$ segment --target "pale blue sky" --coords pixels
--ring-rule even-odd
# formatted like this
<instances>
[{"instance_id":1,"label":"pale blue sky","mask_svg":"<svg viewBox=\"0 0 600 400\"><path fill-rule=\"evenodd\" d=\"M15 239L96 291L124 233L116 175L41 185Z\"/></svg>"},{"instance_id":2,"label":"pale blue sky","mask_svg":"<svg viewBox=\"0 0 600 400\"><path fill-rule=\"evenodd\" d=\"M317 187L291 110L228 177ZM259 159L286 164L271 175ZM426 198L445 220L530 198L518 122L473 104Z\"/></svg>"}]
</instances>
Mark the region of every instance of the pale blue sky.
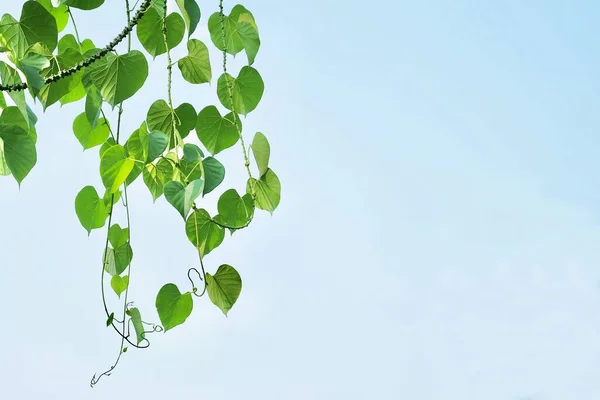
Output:
<instances>
[{"instance_id":1,"label":"pale blue sky","mask_svg":"<svg viewBox=\"0 0 600 400\"><path fill-rule=\"evenodd\" d=\"M208 301L198 301L188 322L165 335L154 336L150 350L129 352L115 374L90 390L89 378L112 364L119 341L105 326L98 286L104 232L94 232L89 240L72 209L75 195L85 184L99 185L97 150L83 153L71 130L71 121L82 109L82 104L50 109L39 121L39 162L20 190L11 178L0 179L2 277L0 291L4 306L0 343L0 398L103 399L114 396L281 400L372 399L495 400L532 398L537 400L600 399L600 252L598 160L600 61L598 49L600 6L596 1L321 1L286 2L247 0L244 4L256 14L263 42L256 64L266 83L265 98L244 124L246 134L262 130L272 142L272 166L283 182L282 204L272 218L264 214L207 258L210 271L223 262L236 266L245 282L242 295L227 319ZM133 264L131 296L146 318L158 321L153 305L157 290L168 281L187 288L186 271L197 259L184 234L181 218L162 198L154 206L145 186L139 181L131 188ZM81 34L102 45L123 26L122 0L109 0L97 13L76 12ZM138 127L152 101L167 96L163 57L151 69L150 83L125 107L125 132ZM174 103L191 102L198 108L216 102L215 86L189 86L176 78ZM245 187L241 156L234 148L222 154L229 173L224 187ZM202 22L198 38L207 41L206 22L218 2L201 0ZM0 11L19 15L21 1L0 5ZM245 61L242 55L230 66L234 71ZM207 197L210 210L217 198ZM218 71L218 53L212 66Z\"/></svg>"}]
</instances>

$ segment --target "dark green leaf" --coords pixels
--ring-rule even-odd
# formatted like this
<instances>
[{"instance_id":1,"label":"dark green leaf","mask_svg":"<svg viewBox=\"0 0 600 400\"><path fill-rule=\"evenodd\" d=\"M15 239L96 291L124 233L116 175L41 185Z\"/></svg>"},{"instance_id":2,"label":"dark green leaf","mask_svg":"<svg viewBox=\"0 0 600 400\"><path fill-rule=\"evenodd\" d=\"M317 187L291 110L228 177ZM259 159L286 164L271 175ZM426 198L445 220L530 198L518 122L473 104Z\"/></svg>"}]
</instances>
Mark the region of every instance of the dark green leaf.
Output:
<instances>
[{"instance_id":1,"label":"dark green leaf","mask_svg":"<svg viewBox=\"0 0 600 400\"><path fill-rule=\"evenodd\" d=\"M198 5L195 0L176 0L184 19L186 24L188 28L188 38L192 35L196 28L199 22L201 15L200 9Z\"/></svg>"},{"instance_id":2,"label":"dark green leaf","mask_svg":"<svg viewBox=\"0 0 600 400\"><path fill-rule=\"evenodd\" d=\"M103 4L105 0L66 0L66 4L71 7L76 8L83 10L91 10L95 9L99 7Z\"/></svg>"},{"instance_id":3,"label":"dark green leaf","mask_svg":"<svg viewBox=\"0 0 600 400\"><path fill-rule=\"evenodd\" d=\"M215 155L224 150L236 144L239 139L240 133L242 129L242 125L240 119L232 113L228 114L223 118L215 106L208 106L199 113L197 121L196 130L198 137L208 151ZM234 123L237 122L237 127Z\"/></svg>"},{"instance_id":4,"label":"dark green leaf","mask_svg":"<svg viewBox=\"0 0 600 400\"><path fill-rule=\"evenodd\" d=\"M216 159L212 157L209 157L205 159L204 158L203 162L205 177L204 195L208 194L221 184L224 179L225 175L225 169L223 165Z\"/></svg>"},{"instance_id":5,"label":"dark green leaf","mask_svg":"<svg viewBox=\"0 0 600 400\"><path fill-rule=\"evenodd\" d=\"M148 135L148 153L147 162L151 162L155 160L159 156L163 154L167 147L168 137L162 132L158 131L154 131Z\"/></svg>"},{"instance_id":6,"label":"dark green leaf","mask_svg":"<svg viewBox=\"0 0 600 400\"><path fill-rule=\"evenodd\" d=\"M102 108L102 96L99 90L95 86L91 86L87 93L85 108L85 114L89 124L95 130Z\"/></svg>"},{"instance_id":7,"label":"dark green leaf","mask_svg":"<svg viewBox=\"0 0 600 400\"><path fill-rule=\"evenodd\" d=\"M179 121L179 125L177 127L181 137L183 138L187 137L190 131L196 127L197 119L197 114L194 108L191 104L187 103L183 103L175 109L176 116Z\"/></svg>"},{"instance_id":8,"label":"dark green leaf","mask_svg":"<svg viewBox=\"0 0 600 400\"><path fill-rule=\"evenodd\" d=\"M148 53L154 57L165 53L166 49L164 41L163 30L163 14L151 7L137 25L137 35L138 39ZM170 13L165 20L167 31L167 41L169 49L176 47L183 39L185 31L185 23L183 18L177 13Z\"/></svg>"}]
</instances>

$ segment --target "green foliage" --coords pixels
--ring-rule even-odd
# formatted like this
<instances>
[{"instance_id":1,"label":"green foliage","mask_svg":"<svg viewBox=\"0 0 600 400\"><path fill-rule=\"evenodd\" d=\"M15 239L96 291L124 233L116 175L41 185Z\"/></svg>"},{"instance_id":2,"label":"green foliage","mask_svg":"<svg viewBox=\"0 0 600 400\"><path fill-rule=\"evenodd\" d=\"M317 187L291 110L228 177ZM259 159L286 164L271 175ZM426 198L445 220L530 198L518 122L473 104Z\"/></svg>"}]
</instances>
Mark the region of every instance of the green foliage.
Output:
<instances>
[{"instance_id":1,"label":"green foliage","mask_svg":"<svg viewBox=\"0 0 600 400\"><path fill-rule=\"evenodd\" d=\"M208 18L208 31L215 49L194 37L200 25L201 12L196 0L176 0L176 7L167 6L164 0L141 0L134 15L127 13L128 23L114 40L102 47L96 47L91 39L79 37L71 9L93 11L105 4L105 0L30 0L24 2L19 20L6 13L0 20L0 45L8 61L0 61L0 176L13 176L20 186L37 162L37 117L27 103L38 102L44 108L72 103L80 109L72 124L74 136L84 150L100 147L90 155L99 159L99 176L105 188L100 194L94 186L86 186L75 196L75 213L87 234L106 226L105 246L102 255L102 300L106 314L106 322L122 339L118 361L128 348L146 348L149 344L147 337L150 333L170 330L186 321L193 311L193 298L207 296L226 316L241 294L242 282L239 273L230 265L221 265L213 275L205 271L205 257L224 243L226 229L232 232L248 227L255 217L256 209L272 212L279 206L282 185L271 168L271 147L266 137L259 131L247 147L242 131L241 115L246 116L258 107L265 90L262 78L253 66L260 47L258 28L252 12L236 4L228 15L221 14L224 2L215 0L214 9L220 10ZM192 288L184 293L174 284L166 284L159 291L154 305L162 327L143 321L140 310L128 298L136 237L131 238L128 188L140 175L154 202L163 195L185 221L181 226L199 257L199 268L187 270ZM148 81L159 85L164 79L165 99L148 99L146 120L133 122L139 128L125 136L121 121L127 117L127 100L136 95ZM215 156L238 144L248 178L244 194L234 188L220 189L225 177L225 167ZM174 78L194 85L208 83L214 89L221 104L184 103L174 108L172 86ZM149 77L149 65L145 55L131 46L134 35L152 59L165 55L167 67L164 73ZM244 50L249 63L232 76L227 70L227 54L235 55ZM210 57L215 50L223 57L223 68L215 82ZM106 296L113 294L105 288L108 283L122 304L119 312L111 311ZM172 61L171 50L184 44L188 53L179 60ZM118 117L109 121L104 112L107 105L118 110ZM219 213L213 217L205 210L212 204ZM114 367L92 380L92 385L112 371ZM138 234L164 235L161 229ZM194 270L201 280L195 282L191 277ZM182 75L173 77L175 64ZM250 150L256 163L251 169ZM258 170L258 176L252 176L252 169Z\"/></svg>"}]
</instances>

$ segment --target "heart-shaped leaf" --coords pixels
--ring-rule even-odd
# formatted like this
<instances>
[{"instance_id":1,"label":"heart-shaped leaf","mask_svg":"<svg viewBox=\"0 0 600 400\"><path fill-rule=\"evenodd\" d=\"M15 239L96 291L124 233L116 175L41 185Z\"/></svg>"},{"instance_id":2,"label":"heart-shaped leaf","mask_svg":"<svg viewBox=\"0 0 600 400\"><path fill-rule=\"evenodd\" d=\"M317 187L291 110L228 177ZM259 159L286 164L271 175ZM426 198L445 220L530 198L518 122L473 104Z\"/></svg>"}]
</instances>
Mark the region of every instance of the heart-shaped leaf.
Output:
<instances>
[{"instance_id":1,"label":"heart-shaped leaf","mask_svg":"<svg viewBox=\"0 0 600 400\"><path fill-rule=\"evenodd\" d=\"M191 182L186 186L179 182L171 181L164 186L164 191L165 197L169 203L175 207L175 208L182 216L185 219L193 205L194 201L201 195L204 187L204 182L202 179L198 179Z\"/></svg>"},{"instance_id":2,"label":"heart-shaped leaf","mask_svg":"<svg viewBox=\"0 0 600 400\"><path fill-rule=\"evenodd\" d=\"M236 144L239 138L242 127L241 120L231 112L223 118L215 106L208 106L199 113L197 121L196 130L198 137L204 146L214 155ZM237 123L237 128L235 122Z\"/></svg>"},{"instance_id":3,"label":"heart-shaped leaf","mask_svg":"<svg viewBox=\"0 0 600 400\"><path fill-rule=\"evenodd\" d=\"M144 182L150 191L154 202L162 195L164 186L173 179L174 168L172 163L166 159L161 159L155 164L147 164L143 172L143 178Z\"/></svg>"},{"instance_id":4,"label":"heart-shaped leaf","mask_svg":"<svg viewBox=\"0 0 600 400\"><path fill-rule=\"evenodd\" d=\"M223 182L225 175L225 169L223 165L216 158L208 157L203 160L203 164L205 177L204 195L208 194L221 184Z\"/></svg>"},{"instance_id":5,"label":"heart-shaped leaf","mask_svg":"<svg viewBox=\"0 0 600 400\"><path fill-rule=\"evenodd\" d=\"M129 243L126 243L115 249L109 247L106 253L104 258L105 262L104 267L105 271L112 276L119 275L123 273L131 263L133 256L133 251Z\"/></svg>"},{"instance_id":6,"label":"heart-shaped leaf","mask_svg":"<svg viewBox=\"0 0 600 400\"><path fill-rule=\"evenodd\" d=\"M129 276L126 276L128 275L122 277L118 275L114 275L111 279L110 283L112 288L119 298L122 293L126 290L129 284Z\"/></svg>"},{"instance_id":7,"label":"heart-shaped leaf","mask_svg":"<svg viewBox=\"0 0 600 400\"><path fill-rule=\"evenodd\" d=\"M104 152L101 158L100 165L100 173L103 183L110 193L115 193L126 180L128 176L131 172L134 166L135 160L131 157L127 156L125 148L120 145L114 145Z\"/></svg>"},{"instance_id":8,"label":"heart-shaped leaf","mask_svg":"<svg viewBox=\"0 0 600 400\"><path fill-rule=\"evenodd\" d=\"M239 229L247 225L254 215L254 203L250 194L246 194L242 198L235 189L230 189L222 194L218 202L219 222L232 229Z\"/></svg>"},{"instance_id":9,"label":"heart-shaped leaf","mask_svg":"<svg viewBox=\"0 0 600 400\"><path fill-rule=\"evenodd\" d=\"M186 24L188 28L188 38L192 35L196 28L199 22L201 15L200 9L198 5L195 0L176 0L184 19Z\"/></svg>"},{"instance_id":10,"label":"heart-shaped leaf","mask_svg":"<svg viewBox=\"0 0 600 400\"><path fill-rule=\"evenodd\" d=\"M259 171L259 176L263 176L267 172L269 164L270 152L270 146L268 141L266 137L261 133L257 132L254 138L251 146L252 152L256 161Z\"/></svg>"},{"instance_id":11,"label":"heart-shaped leaf","mask_svg":"<svg viewBox=\"0 0 600 400\"><path fill-rule=\"evenodd\" d=\"M260 75L257 70L249 66L246 66L241 69L237 78L233 78L229 73L222 74L217 83L217 91L219 99L226 108L239 114L246 115L255 109L259 103L264 92L264 83ZM233 103L230 99L233 98Z\"/></svg>"},{"instance_id":12,"label":"heart-shaped leaf","mask_svg":"<svg viewBox=\"0 0 600 400\"><path fill-rule=\"evenodd\" d=\"M76 8L83 10L92 10L99 7L103 4L105 0L67 0L62 2L71 7Z\"/></svg>"},{"instance_id":13,"label":"heart-shaped leaf","mask_svg":"<svg viewBox=\"0 0 600 400\"><path fill-rule=\"evenodd\" d=\"M29 173L37 161L37 155L34 140L22 127L15 125L8 125L0 124L0 138L3 142L4 157L6 163L19 185Z\"/></svg>"},{"instance_id":14,"label":"heart-shaped leaf","mask_svg":"<svg viewBox=\"0 0 600 400\"><path fill-rule=\"evenodd\" d=\"M55 19L57 26L58 33L61 32L66 26L68 22L68 9L66 5L62 4L54 7L51 0L37 0Z\"/></svg>"},{"instance_id":15,"label":"heart-shaped leaf","mask_svg":"<svg viewBox=\"0 0 600 400\"><path fill-rule=\"evenodd\" d=\"M113 248L118 248L126 244L129 240L129 228L121 228L119 224L113 224L109 229L108 237L109 241Z\"/></svg>"},{"instance_id":16,"label":"heart-shaped leaf","mask_svg":"<svg viewBox=\"0 0 600 400\"><path fill-rule=\"evenodd\" d=\"M171 141L172 146L174 142L173 135L173 122L175 122L176 129L179 124L177 116L174 110L170 108L166 101L161 99L154 102L151 106L147 114L146 120L149 131L159 131L165 133Z\"/></svg>"},{"instance_id":17,"label":"heart-shaped leaf","mask_svg":"<svg viewBox=\"0 0 600 400\"><path fill-rule=\"evenodd\" d=\"M84 74L84 80L87 75L91 83L99 89L105 101L114 106L131 97L142 87L145 82L148 75L148 64L146 59L140 51L134 50L122 55L118 56L110 52L87 68Z\"/></svg>"},{"instance_id":18,"label":"heart-shaped leaf","mask_svg":"<svg viewBox=\"0 0 600 400\"><path fill-rule=\"evenodd\" d=\"M252 193L253 189L256 195L256 207L260 209L265 210L271 213L276 209L280 202L281 190L281 186L278 176L269 168L266 173L258 180L251 178L247 184L247 192Z\"/></svg>"},{"instance_id":19,"label":"heart-shaped leaf","mask_svg":"<svg viewBox=\"0 0 600 400\"><path fill-rule=\"evenodd\" d=\"M103 227L108 216L108 215L104 201L98 195L96 189L92 186L86 186L77 194L75 201L75 207L76 213L81 224L90 235L91 230Z\"/></svg>"},{"instance_id":20,"label":"heart-shaped leaf","mask_svg":"<svg viewBox=\"0 0 600 400\"><path fill-rule=\"evenodd\" d=\"M196 126L198 116L194 108L191 104L187 103L183 103L175 109L175 113L179 121L178 122L177 128L182 138L186 138L191 130L193 130Z\"/></svg>"},{"instance_id":21,"label":"heart-shaped leaf","mask_svg":"<svg viewBox=\"0 0 600 400\"><path fill-rule=\"evenodd\" d=\"M188 51L188 55L182 58L178 62L178 66L185 80L193 84L200 84L210 82L212 77L212 73L208 49L204 43L196 39L189 40L187 45Z\"/></svg>"},{"instance_id":22,"label":"heart-shaped leaf","mask_svg":"<svg viewBox=\"0 0 600 400\"><path fill-rule=\"evenodd\" d=\"M221 265L214 276L208 273L206 275L207 290L209 297L214 304L221 309L226 316L239 297L242 287L242 281L238 272L232 267L228 265Z\"/></svg>"},{"instance_id":23,"label":"heart-shaped leaf","mask_svg":"<svg viewBox=\"0 0 600 400\"><path fill-rule=\"evenodd\" d=\"M225 16L224 21L224 33L220 13L213 13L209 19L208 25L212 40L216 47L221 51L226 50L230 54L235 55L245 49L248 59L249 64L253 64L260 46L260 41L257 24L251 12L239 4L234 6L229 16ZM222 35L225 34L225 42Z\"/></svg>"},{"instance_id":24,"label":"heart-shaped leaf","mask_svg":"<svg viewBox=\"0 0 600 400\"><path fill-rule=\"evenodd\" d=\"M193 302L191 293L187 292L182 295L178 288L175 284L165 284L160 290L156 299L156 307L161 323L165 330L165 332L183 323L191 313L193 308Z\"/></svg>"},{"instance_id":25,"label":"heart-shaped leaf","mask_svg":"<svg viewBox=\"0 0 600 400\"><path fill-rule=\"evenodd\" d=\"M10 14L5 14L0 21L0 40L3 46L6 47L12 51L16 59L22 59L29 47L37 43L43 43L51 53L56 47L58 39L58 31L56 21L50 12L39 3L34 1L27 1L23 4L21 16L19 21L15 20Z\"/></svg>"},{"instance_id":26,"label":"heart-shaped leaf","mask_svg":"<svg viewBox=\"0 0 600 400\"><path fill-rule=\"evenodd\" d=\"M162 132L158 131L154 131L147 136L148 143L148 152L147 162L152 162L166 150L167 146L168 139L167 135Z\"/></svg>"},{"instance_id":27,"label":"heart-shaped leaf","mask_svg":"<svg viewBox=\"0 0 600 400\"><path fill-rule=\"evenodd\" d=\"M110 134L110 130L107 122L104 118L100 119L95 129L91 126L85 113L82 113L76 117L73 123L73 131L76 137L83 147L84 149L89 149L104 143Z\"/></svg>"},{"instance_id":28,"label":"heart-shaped leaf","mask_svg":"<svg viewBox=\"0 0 600 400\"><path fill-rule=\"evenodd\" d=\"M149 54L155 57L166 52L163 34L163 15L153 8L149 8L146 12L144 16L137 25L137 36L140 42ZM183 18L177 13L172 13L167 16L165 21L167 32L167 41L169 49L176 47L183 39L185 31L185 23Z\"/></svg>"},{"instance_id":29,"label":"heart-shaped leaf","mask_svg":"<svg viewBox=\"0 0 600 400\"><path fill-rule=\"evenodd\" d=\"M184 156L184 160L190 163L192 163L196 162L204 157L204 155L202 151L197 145L189 143L185 143L183 150Z\"/></svg>"},{"instance_id":30,"label":"heart-shaped leaf","mask_svg":"<svg viewBox=\"0 0 600 400\"><path fill-rule=\"evenodd\" d=\"M223 228L212 222L210 216L206 210L202 209L198 209L192 213L186 222L186 235L202 256L206 255L216 248L223 242L225 233Z\"/></svg>"}]
</instances>

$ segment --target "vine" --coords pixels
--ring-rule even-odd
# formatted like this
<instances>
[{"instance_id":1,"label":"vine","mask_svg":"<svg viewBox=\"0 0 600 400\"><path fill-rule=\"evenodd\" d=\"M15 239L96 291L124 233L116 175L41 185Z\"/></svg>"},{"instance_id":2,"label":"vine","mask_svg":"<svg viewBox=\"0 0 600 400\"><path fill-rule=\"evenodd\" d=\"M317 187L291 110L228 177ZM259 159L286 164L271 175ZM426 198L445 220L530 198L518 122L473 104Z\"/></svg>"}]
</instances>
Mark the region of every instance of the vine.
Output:
<instances>
[{"instance_id":1,"label":"vine","mask_svg":"<svg viewBox=\"0 0 600 400\"><path fill-rule=\"evenodd\" d=\"M226 229L232 232L247 228L254 219L256 209L272 212L279 206L281 187L278 177L270 167L270 144L261 132L256 133L250 147L245 143L240 115L246 116L257 107L264 93L264 81L253 65L260 46L258 27L252 13L242 5L233 6L229 15L225 14L223 0L218 1L218 10L207 19L212 44L223 54L222 72L217 81L217 96L221 105L207 105L199 113L189 102L174 107L172 90L173 66L177 65L183 79L192 85L208 84L212 79L209 50L205 43L193 37L200 21L200 10L195 0L176 0L179 10L169 10L166 0L143 0L132 17L129 0L124 0L127 22L122 32L103 48L96 48L90 39L81 40L72 9L94 10L103 5L104 0L31 0L24 2L20 21L6 13L0 21L0 42L11 63L0 62L0 175L13 175L20 186L37 162L37 117L27 103L25 90L46 109L56 103L66 104L85 100L83 111L73 122L73 133L85 150L99 147L101 180L104 186L103 196L91 185L84 187L75 198L75 211L81 224L88 233L107 226L101 266L101 298L107 326L116 332L121 344L115 362L104 372L91 378L91 387L112 373L129 347L142 349L150 346L147 335L157 332L166 332L184 323L192 313L194 299L206 295L226 316L238 299L243 285L238 271L228 264L221 264L213 274L206 271L204 258L224 242ZM130 203L127 189L141 177L154 201L163 196L184 220L183 229L198 255L199 266L188 269L187 276L192 288L183 293L175 283L166 283L158 292L155 303L160 325L143 321L140 310L129 300L132 261ZM133 29L145 52L155 58L165 54L167 100L158 99L150 105L145 121L123 143L122 121L125 101L133 97L148 79L148 62L144 53L132 49ZM208 201L224 180L225 168L215 156L240 142L248 181L243 196L234 188L224 191L217 199L217 215L211 216L200 204ZM248 62L234 78L228 71L227 57L246 52ZM106 295L107 273L110 277L110 286L123 305L119 317L109 307ZM174 63L170 51L183 42L186 30L188 54ZM105 104L118 108L115 131L103 110ZM115 212L120 199L125 212L125 229L116 223ZM250 151L254 157L259 178L254 178L251 170ZM116 49L127 36L126 50L121 55ZM70 21L74 34L60 34ZM193 143L190 132L195 131L199 144ZM193 274L202 282L201 289L196 285ZM229 112L223 116L220 107Z\"/></svg>"}]
</instances>

